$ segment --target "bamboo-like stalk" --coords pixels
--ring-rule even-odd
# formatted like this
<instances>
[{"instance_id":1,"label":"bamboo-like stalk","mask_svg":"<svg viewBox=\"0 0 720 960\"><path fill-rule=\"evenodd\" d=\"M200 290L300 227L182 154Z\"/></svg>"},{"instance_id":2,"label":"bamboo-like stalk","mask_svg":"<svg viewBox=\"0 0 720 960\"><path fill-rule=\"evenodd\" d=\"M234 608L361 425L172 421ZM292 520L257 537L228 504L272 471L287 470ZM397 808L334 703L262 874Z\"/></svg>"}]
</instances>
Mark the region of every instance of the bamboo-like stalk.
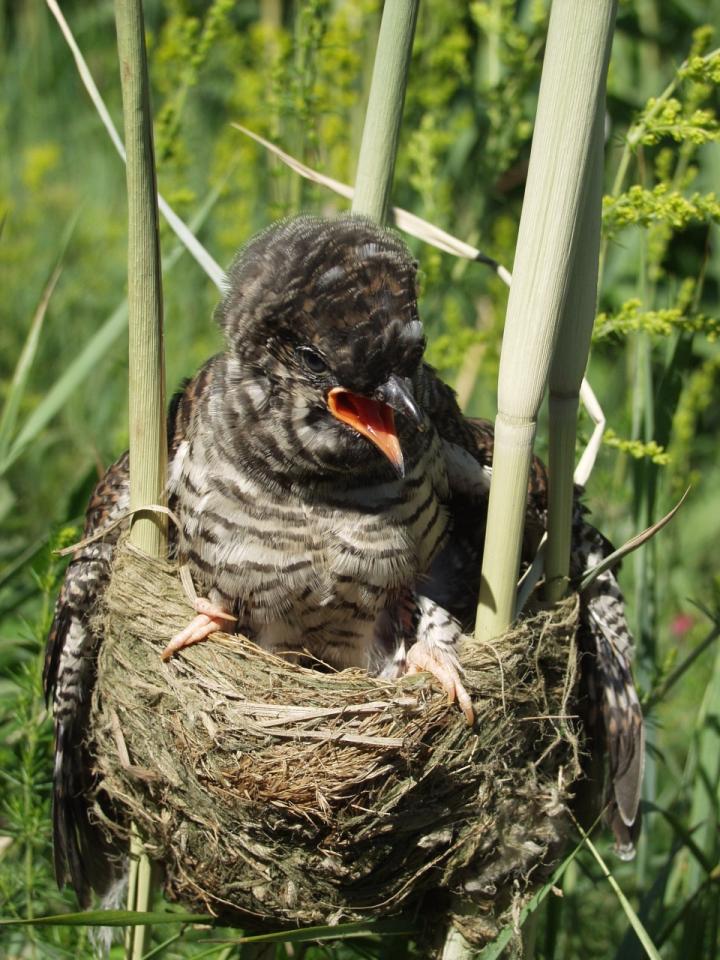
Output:
<instances>
[{"instance_id":1,"label":"bamboo-like stalk","mask_svg":"<svg viewBox=\"0 0 720 960\"><path fill-rule=\"evenodd\" d=\"M161 273L156 178L142 0L115 0L115 8L127 159L128 231L129 389L130 509L136 509L151 503L163 503L167 474ZM152 870L138 837L133 832L128 910L148 910L152 900ZM156 513L135 518L131 531L131 539L136 546L154 556L164 556L167 549L166 519ZM144 954L149 927L139 926L130 929L126 942L126 957L138 960Z\"/></svg>"},{"instance_id":2,"label":"bamboo-like stalk","mask_svg":"<svg viewBox=\"0 0 720 960\"><path fill-rule=\"evenodd\" d=\"M167 474L161 272L156 181L143 17L141 0L116 0L116 16L123 99L125 138L127 154L128 228L129 390L130 456L130 509L136 509L150 503L162 502ZM133 524L132 537L134 544L153 556L163 555L166 550L166 522L164 517L153 514L139 517Z\"/></svg>"},{"instance_id":3,"label":"bamboo-like stalk","mask_svg":"<svg viewBox=\"0 0 720 960\"><path fill-rule=\"evenodd\" d=\"M363 214L383 224L387 215L411 54L418 9L419 0L386 0L383 11L368 103L359 155L352 206L352 213Z\"/></svg>"},{"instance_id":4,"label":"bamboo-like stalk","mask_svg":"<svg viewBox=\"0 0 720 960\"><path fill-rule=\"evenodd\" d=\"M546 599L552 602L562 599L568 588L574 486L573 479L580 389L587 364L596 307L601 226L604 125L604 84L598 95L584 200L578 230L576 250L569 288L562 315L559 335L550 371L549 388L549 475L548 538L545 555Z\"/></svg>"},{"instance_id":5,"label":"bamboo-like stalk","mask_svg":"<svg viewBox=\"0 0 720 960\"><path fill-rule=\"evenodd\" d=\"M476 641L491 638L506 629L514 616L516 586L520 560L528 479L539 408L543 396L570 281L599 95L604 86L615 15L616 0L553 0L526 191L521 220L500 365L493 471L476 628Z\"/></svg>"},{"instance_id":6,"label":"bamboo-like stalk","mask_svg":"<svg viewBox=\"0 0 720 960\"><path fill-rule=\"evenodd\" d=\"M580 218L590 226L595 204L585 197L586 177L592 172L592 148L598 128L596 120L603 98L615 11L615 0L553 0L528 177L522 213L501 358L491 491L475 637L477 642L497 635L509 626L515 614L517 584L526 506L527 486L538 413L566 303L570 309L569 290L574 289L573 298L586 294L571 282L575 264L585 264L586 254L577 252L585 229L579 229ZM442 960L467 960L474 950L457 930L448 931ZM560 448L564 450L571 434L573 456L577 402L561 403ZM567 378L559 360L554 385L562 392L566 384L579 389L587 358L587 343L582 362L574 360ZM555 534L556 549L569 559L569 523L560 523ZM563 509L555 515L565 522L567 494L572 498L572 456L565 485L557 489ZM567 349L582 337L567 313ZM524 956L533 956L534 925L524 940ZM593 311L597 276L591 290ZM561 569L560 584L567 575L567 566Z\"/></svg>"}]
</instances>

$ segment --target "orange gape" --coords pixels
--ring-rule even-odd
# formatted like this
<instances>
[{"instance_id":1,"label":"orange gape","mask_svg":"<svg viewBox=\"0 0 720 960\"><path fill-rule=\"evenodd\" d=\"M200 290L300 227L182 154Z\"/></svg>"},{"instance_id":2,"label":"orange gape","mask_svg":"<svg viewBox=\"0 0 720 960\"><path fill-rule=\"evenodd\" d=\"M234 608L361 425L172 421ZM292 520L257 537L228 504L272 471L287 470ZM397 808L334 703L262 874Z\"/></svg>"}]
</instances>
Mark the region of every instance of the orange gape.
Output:
<instances>
[{"instance_id":1,"label":"orange gape","mask_svg":"<svg viewBox=\"0 0 720 960\"><path fill-rule=\"evenodd\" d=\"M404 472L404 461L395 426L394 410L387 404L353 393L341 387L331 389L328 395L328 410L339 420L349 425L371 441L385 455L401 476Z\"/></svg>"}]
</instances>

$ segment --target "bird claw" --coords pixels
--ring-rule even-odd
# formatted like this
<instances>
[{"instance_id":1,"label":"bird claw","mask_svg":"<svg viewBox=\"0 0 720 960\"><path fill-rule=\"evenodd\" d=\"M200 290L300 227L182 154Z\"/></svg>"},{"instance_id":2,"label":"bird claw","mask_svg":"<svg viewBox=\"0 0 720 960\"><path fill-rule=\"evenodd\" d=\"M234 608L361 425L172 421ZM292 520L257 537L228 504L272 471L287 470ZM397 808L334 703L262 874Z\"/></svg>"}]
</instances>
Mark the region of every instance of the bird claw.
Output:
<instances>
[{"instance_id":1,"label":"bird claw","mask_svg":"<svg viewBox=\"0 0 720 960\"><path fill-rule=\"evenodd\" d=\"M198 615L182 630L173 637L162 652L161 657L163 661L169 660L174 654L187 647L206 640L212 633L220 631L227 622L235 622L237 618L229 614L206 598L199 597L192 603Z\"/></svg>"},{"instance_id":2,"label":"bird claw","mask_svg":"<svg viewBox=\"0 0 720 960\"><path fill-rule=\"evenodd\" d=\"M453 662L453 658L440 649L427 646L421 640L411 647L407 655L407 674L412 675L422 672L428 672L438 681L447 694L450 703L457 702L466 719L468 726L472 726L475 718L471 699L462 682L458 666Z\"/></svg>"},{"instance_id":3,"label":"bird claw","mask_svg":"<svg viewBox=\"0 0 720 960\"><path fill-rule=\"evenodd\" d=\"M197 597L194 601L193 606L197 613L206 615L214 620L223 620L235 623L238 618L228 613L205 597Z\"/></svg>"}]
</instances>

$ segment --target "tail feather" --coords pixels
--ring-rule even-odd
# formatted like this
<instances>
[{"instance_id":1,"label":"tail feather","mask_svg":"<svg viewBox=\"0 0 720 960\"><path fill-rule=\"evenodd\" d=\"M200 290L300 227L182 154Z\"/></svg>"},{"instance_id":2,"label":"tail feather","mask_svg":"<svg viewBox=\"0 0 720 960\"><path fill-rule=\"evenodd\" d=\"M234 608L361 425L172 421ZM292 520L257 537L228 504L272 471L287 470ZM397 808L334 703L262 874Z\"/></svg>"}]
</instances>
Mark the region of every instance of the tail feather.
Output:
<instances>
[{"instance_id":1,"label":"tail feather","mask_svg":"<svg viewBox=\"0 0 720 960\"><path fill-rule=\"evenodd\" d=\"M103 894L118 877L117 851L93 815L95 784L90 753L86 741L89 718L89 699L94 683L96 638L78 614L68 608L66 595L61 597L58 611L51 635L57 642L56 668L52 676L55 720L55 758L52 815L55 877L60 888L70 880L82 908L89 906L92 890Z\"/></svg>"},{"instance_id":2,"label":"tail feather","mask_svg":"<svg viewBox=\"0 0 720 960\"><path fill-rule=\"evenodd\" d=\"M84 864L81 836L82 826L86 818L85 804L79 797L73 795L79 788L77 777L77 764L66 758L63 731L59 728L57 738L52 817L53 821L53 847L55 878L60 889L70 879L81 908L89 907L91 886Z\"/></svg>"},{"instance_id":3,"label":"tail feather","mask_svg":"<svg viewBox=\"0 0 720 960\"><path fill-rule=\"evenodd\" d=\"M95 682L97 653L101 638L89 625L108 580L114 545L121 530L113 527L103 539L77 549L68 567L55 610L55 615L48 638L43 676L46 698L52 700L55 726L55 759L53 793L53 827L55 875L59 886L71 881L82 907L89 906L92 890L102 895L118 876L119 852L94 816L95 804L106 802L97 795L97 782L94 774L89 726L91 697ZM128 457L124 454L107 472L94 491L86 516L84 536L93 535L122 515L128 506Z\"/></svg>"},{"instance_id":4,"label":"tail feather","mask_svg":"<svg viewBox=\"0 0 720 960\"><path fill-rule=\"evenodd\" d=\"M623 597L612 571L605 571L582 595L583 609L581 643L592 656L594 677L588 685L595 721L590 724L596 728L607 757L608 796L606 817L616 839L616 850L621 857L629 860L634 854L634 844L640 828L640 803L645 754L645 741L643 717L631 670L633 639L625 618ZM598 550L599 534L593 548L587 552L587 569L601 560L605 550ZM585 524L586 536L595 532L589 525Z\"/></svg>"},{"instance_id":5,"label":"tail feather","mask_svg":"<svg viewBox=\"0 0 720 960\"><path fill-rule=\"evenodd\" d=\"M80 906L85 909L90 906L92 891L104 895L121 877L124 869L123 854L94 817L94 784L91 778L89 758L85 750L74 748L66 754L63 733L59 730L52 809L55 878L60 889L68 880L74 889ZM67 739L75 740L72 735Z\"/></svg>"}]
</instances>

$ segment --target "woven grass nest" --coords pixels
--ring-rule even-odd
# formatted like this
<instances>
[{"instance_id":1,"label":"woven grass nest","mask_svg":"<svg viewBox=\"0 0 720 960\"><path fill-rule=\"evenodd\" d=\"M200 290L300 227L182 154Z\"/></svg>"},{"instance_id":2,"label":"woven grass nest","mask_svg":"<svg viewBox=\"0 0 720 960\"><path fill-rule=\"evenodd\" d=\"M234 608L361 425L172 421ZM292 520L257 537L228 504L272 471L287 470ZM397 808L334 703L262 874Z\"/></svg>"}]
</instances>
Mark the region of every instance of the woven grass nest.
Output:
<instances>
[{"instance_id":1,"label":"woven grass nest","mask_svg":"<svg viewBox=\"0 0 720 960\"><path fill-rule=\"evenodd\" d=\"M159 654L170 636L187 622L191 610L173 565L148 558L123 542L102 612L104 633L91 719L100 787L124 815L108 828L126 838L135 822L151 857L163 865L166 896L192 909L201 909L247 929L272 929L385 917L414 909L432 925L451 918L475 945L492 938L547 875L564 842L570 786L579 773L577 731L571 719L576 691L576 598L536 615L489 645L468 646L461 656L477 719L472 729L427 674L384 682L355 669L329 675L293 665L264 652L244 637L218 635L163 664ZM472 920L457 905L474 901Z\"/></svg>"}]
</instances>

